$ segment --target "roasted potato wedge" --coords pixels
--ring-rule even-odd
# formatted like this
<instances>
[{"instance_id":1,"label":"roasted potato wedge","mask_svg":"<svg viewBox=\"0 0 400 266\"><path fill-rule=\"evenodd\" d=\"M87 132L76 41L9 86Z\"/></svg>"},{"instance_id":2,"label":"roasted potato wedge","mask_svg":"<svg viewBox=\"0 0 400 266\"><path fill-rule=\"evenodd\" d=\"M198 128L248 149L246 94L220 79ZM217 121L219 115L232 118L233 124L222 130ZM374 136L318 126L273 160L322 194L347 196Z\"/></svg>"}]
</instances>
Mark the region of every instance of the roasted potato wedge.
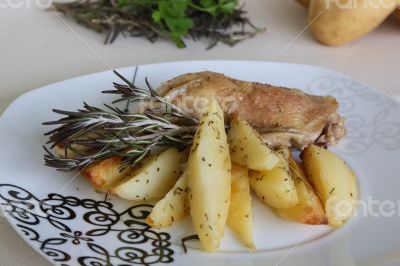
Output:
<instances>
[{"instance_id":1,"label":"roasted potato wedge","mask_svg":"<svg viewBox=\"0 0 400 266\"><path fill-rule=\"evenodd\" d=\"M255 251L255 246L253 240L253 224L252 201L250 191L248 173L248 169L238 165L232 163L231 186L231 200L228 217L227 224L233 231L241 242L251 251Z\"/></svg>"},{"instance_id":2,"label":"roasted potato wedge","mask_svg":"<svg viewBox=\"0 0 400 266\"><path fill-rule=\"evenodd\" d=\"M187 178L187 171L184 171L174 186L166 195L166 196L155 205L150 214L146 219L146 223L153 227L157 228L161 228L170 226L177 221L189 213L188 195Z\"/></svg>"},{"instance_id":3,"label":"roasted potato wedge","mask_svg":"<svg viewBox=\"0 0 400 266\"><path fill-rule=\"evenodd\" d=\"M121 171L120 165L121 163L121 158L116 156L115 156L93 164L88 166L82 170L81 175L89 179L89 180L96 189L101 192L106 192L109 190L124 178L131 169L131 168L127 167Z\"/></svg>"},{"instance_id":4,"label":"roasted potato wedge","mask_svg":"<svg viewBox=\"0 0 400 266\"><path fill-rule=\"evenodd\" d=\"M189 199L190 212L194 227L202 245L205 250L211 252L217 250L224 232L227 219L230 201L231 183L231 163L224 122L224 115L222 110L218 103L215 99L211 99L206 112L201 119L200 123L195 135L190 155L188 161L188 177Z\"/></svg>"},{"instance_id":5,"label":"roasted potato wedge","mask_svg":"<svg viewBox=\"0 0 400 266\"><path fill-rule=\"evenodd\" d=\"M128 167L124 169L120 169L121 157L115 156L110 158L97 162L91 164L86 167L81 171L81 175L87 178L91 183L96 190L100 192L106 192L114 186L124 178L127 173L132 169ZM81 145L73 144L71 149L65 149L62 145L58 145L54 147L54 151L56 155L69 158L77 155L75 151L80 151L85 150L85 147Z\"/></svg>"},{"instance_id":6,"label":"roasted potato wedge","mask_svg":"<svg viewBox=\"0 0 400 266\"><path fill-rule=\"evenodd\" d=\"M154 155L147 159L140 165L128 173L124 179L110 191L124 199L131 200L135 200L139 201L144 200L156 199L164 197L169 190L173 187L178 178L182 173L182 164L183 156L185 156L185 152L179 152L179 150L175 148L171 148L157 155Z\"/></svg>"},{"instance_id":7,"label":"roasted potato wedge","mask_svg":"<svg viewBox=\"0 0 400 266\"><path fill-rule=\"evenodd\" d=\"M273 169L280 161L273 151L265 144L262 138L240 115L236 114L231 120L230 127L228 134L228 141L230 149L232 162L239 164L253 170L264 171Z\"/></svg>"},{"instance_id":8,"label":"roasted potato wedge","mask_svg":"<svg viewBox=\"0 0 400 266\"><path fill-rule=\"evenodd\" d=\"M249 176L250 182L250 186L260 200L267 205L274 208L283 209L292 207L299 203L297 193L290 173L288 161L290 157L290 149L283 149L277 152L281 155L280 161L277 167L269 171L250 171Z\"/></svg>"},{"instance_id":9,"label":"roasted potato wedge","mask_svg":"<svg viewBox=\"0 0 400 266\"><path fill-rule=\"evenodd\" d=\"M338 227L344 224L352 215L356 207L358 195L357 182L356 177L352 170L347 166L345 162L333 153L323 148L313 145L311 145L302 151L300 156L303 162L307 175L312 181L318 194L322 197L322 200L329 223L332 227Z\"/></svg>"},{"instance_id":10,"label":"roasted potato wedge","mask_svg":"<svg viewBox=\"0 0 400 266\"><path fill-rule=\"evenodd\" d=\"M298 164L295 160L291 158L289 163L291 175L294 182L298 197L299 203L294 206L290 208L284 209L275 209L276 213L285 219L295 221L306 224L310 224L314 225L321 224L327 224L327 219L322 205L319 197L316 193L311 185L311 181L307 177L302 166Z\"/></svg>"}]
</instances>

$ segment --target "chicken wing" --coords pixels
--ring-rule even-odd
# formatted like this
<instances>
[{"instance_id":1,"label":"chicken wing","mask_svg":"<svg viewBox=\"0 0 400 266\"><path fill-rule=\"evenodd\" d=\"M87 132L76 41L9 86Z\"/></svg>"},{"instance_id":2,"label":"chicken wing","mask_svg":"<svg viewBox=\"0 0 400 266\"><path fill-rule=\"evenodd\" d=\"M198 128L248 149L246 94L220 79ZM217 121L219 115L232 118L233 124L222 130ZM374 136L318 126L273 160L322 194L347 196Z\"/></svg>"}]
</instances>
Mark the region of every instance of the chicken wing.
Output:
<instances>
[{"instance_id":1,"label":"chicken wing","mask_svg":"<svg viewBox=\"0 0 400 266\"><path fill-rule=\"evenodd\" d=\"M274 147L293 147L301 149L313 143L324 146L336 144L346 133L344 125L344 118L337 113L338 103L334 97L326 96L327 97L309 95L300 90L280 87L252 82L237 80L218 73L204 71L206 72L190 73L179 76L162 84L158 90L159 94L185 111L200 118L206 104L204 100L213 97L217 99L224 111L225 117L228 121L233 113L238 112L262 135L266 143Z\"/></svg>"}]
</instances>

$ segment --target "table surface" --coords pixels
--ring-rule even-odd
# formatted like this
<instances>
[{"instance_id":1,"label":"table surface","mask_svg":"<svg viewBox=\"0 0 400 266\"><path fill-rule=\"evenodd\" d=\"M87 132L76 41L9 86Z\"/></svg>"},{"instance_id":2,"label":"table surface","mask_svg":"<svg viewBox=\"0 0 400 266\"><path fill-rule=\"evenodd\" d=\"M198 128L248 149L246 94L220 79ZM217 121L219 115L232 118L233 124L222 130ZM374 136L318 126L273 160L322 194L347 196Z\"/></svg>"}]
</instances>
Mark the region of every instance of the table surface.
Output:
<instances>
[{"instance_id":1,"label":"table surface","mask_svg":"<svg viewBox=\"0 0 400 266\"><path fill-rule=\"evenodd\" d=\"M12 101L24 93L47 84L82 75L112 68L169 61L209 59L219 59L279 61L317 65L334 69L349 75L356 79L369 84L393 96L400 96L399 70L400 62L397 52L400 44L400 24L390 19L369 35L348 45L336 48L326 47L315 42L308 30L299 35L307 25L307 10L290 0L285 1L265 0L266 1L246 0L245 8L256 25L267 26L267 32L239 44L232 48L221 44L206 52L206 43L197 43L189 42L187 49L178 49L168 42L162 41L150 45L146 40L138 38L120 38L112 45L103 45L104 36L88 30L65 18L36 8L6 9L0 7L0 31L2 35L0 65L0 115ZM0 218L0 265L50 265L47 261L37 254L25 243L20 239L3 218Z\"/></svg>"}]
</instances>

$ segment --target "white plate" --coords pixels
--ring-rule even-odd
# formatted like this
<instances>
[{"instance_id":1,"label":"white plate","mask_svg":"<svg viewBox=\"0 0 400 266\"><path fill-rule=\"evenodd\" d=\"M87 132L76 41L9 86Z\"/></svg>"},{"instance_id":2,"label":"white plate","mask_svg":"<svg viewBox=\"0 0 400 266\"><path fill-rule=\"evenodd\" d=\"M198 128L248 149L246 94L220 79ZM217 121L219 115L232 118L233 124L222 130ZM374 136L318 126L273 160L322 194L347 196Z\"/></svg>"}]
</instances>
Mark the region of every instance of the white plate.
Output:
<instances>
[{"instance_id":1,"label":"white plate","mask_svg":"<svg viewBox=\"0 0 400 266\"><path fill-rule=\"evenodd\" d=\"M43 166L43 145L47 139L42 135L50 128L42 126L42 122L59 118L51 112L52 108L74 110L80 107L83 101L100 106L103 102L110 103L114 96L100 94L102 90L109 89L118 78L108 71L76 78L47 86L30 92L17 99L3 114L0 121L0 203L10 224L31 246L51 262L60 265L148 265L152 264L197 265L275 265L351 265L369 262L375 265L400 262L399 203L395 215L388 217L361 214L362 210L344 226L336 231L326 226L310 226L288 222L280 219L255 199L255 240L258 250L254 253L247 253L227 229L220 251L214 254L208 254L200 250L196 244L192 242L188 253L184 254L180 242L181 238L194 233L187 219L164 231L151 230L142 222L151 205L125 201L111 196L105 203L103 195L95 192L84 178L71 179L75 176L70 173L61 173ZM187 72L206 70L221 72L235 78L298 88L314 94L335 96L340 102L340 113L347 117L348 135L333 150L348 162L358 176L360 191L360 199L364 201L371 197L375 200L389 200L395 202L399 196L400 179L397 171L400 157L400 106L389 97L340 73L314 66L279 63L236 61L194 61L140 66L135 85L145 87L144 78L148 77L153 85ZM133 67L118 70L130 79L134 71Z\"/></svg>"}]
</instances>

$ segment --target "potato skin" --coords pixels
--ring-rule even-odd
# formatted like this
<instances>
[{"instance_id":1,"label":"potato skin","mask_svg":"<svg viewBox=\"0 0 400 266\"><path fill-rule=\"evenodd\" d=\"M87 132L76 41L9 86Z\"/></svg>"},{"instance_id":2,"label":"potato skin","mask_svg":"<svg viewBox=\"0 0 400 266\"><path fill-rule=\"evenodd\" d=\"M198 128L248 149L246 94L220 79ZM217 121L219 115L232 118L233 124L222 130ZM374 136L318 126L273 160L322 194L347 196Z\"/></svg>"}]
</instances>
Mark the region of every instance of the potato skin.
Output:
<instances>
[{"instance_id":1,"label":"potato skin","mask_svg":"<svg viewBox=\"0 0 400 266\"><path fill-rule=\"evenodd\" d=\"M188 177L189 199L190 212L195 231L199 237L201 244L206 251L211 252L216 251L220 245L220 241L224 233L229 209L231 192L231 163L223 115L223 111L215 99L211 99L208 110L201 119L200 123L195 135L188 161Z\"/></svg>"},{"instance_id":2,"label":"potato skin","mask_svg":"<svg viewBox=\"0 0 400 266\"><path fill-rule=\"evenodd\" d=\"M384 4L382 4L381 0L370 0L370 4L364 8L364 3L368 3L368 1L360 0L356 0L357 7L349 8L344 8L341 6L336 4L337 1L316 0L311 0L309 11L309 23L311 23L310 28L315 38L322 44L330 46L337 46L342 45L357 39L370 32L380 25L397 7L397 0L385 0ZM354 1L345 1L350 3Z\"/></svg>"},{"instance_id":3,"label":"potato skin","mask_svg":"<svg viewBox=\"0 0 400 266\"><path fill-rule=\"evenodd\" d=\"M352 215L357 205L358 193L357 180L354 173L346 164L346 163L335 154L323 148L313 145L311 145L304 149L300 156L303 162L307 175L312 181L316 190L320 196L330 225L334 227L339 227L345 223Z\"/></svg>"},{"instance_id":4,"label":"potato skin","mask_svg":"<svg viewBox=\"0 0 400 266\"><path fill-rule=\"evenodd\" d=\"M297 163L292 157L290 160L290 170L292 178L294 181L299 201L299 203L294 206L290 208L284 209L276 209L276 213L283 218L306 224L316 225L321 224L327 224L328 222L322 205L319 197L314 190L311 182L306 175L302 166Z\"/></svg>"}]
</instances>

